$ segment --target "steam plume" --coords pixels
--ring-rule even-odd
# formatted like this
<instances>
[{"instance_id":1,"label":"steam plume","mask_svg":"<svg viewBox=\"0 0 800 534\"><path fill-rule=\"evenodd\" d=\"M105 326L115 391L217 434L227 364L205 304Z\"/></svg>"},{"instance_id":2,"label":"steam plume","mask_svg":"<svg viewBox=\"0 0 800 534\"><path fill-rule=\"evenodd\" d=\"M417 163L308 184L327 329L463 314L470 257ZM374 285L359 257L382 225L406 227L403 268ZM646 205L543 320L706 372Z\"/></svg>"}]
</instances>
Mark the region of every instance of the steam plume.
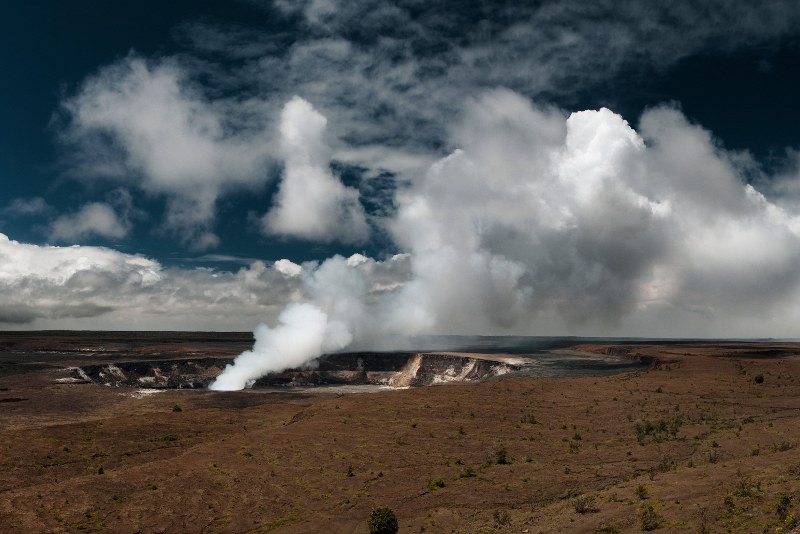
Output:
<instances>
[{"instance_id":1,"label":"steam plume","mask_svg":"<svg viewBox=\"0 0 800 534\"><path fill-rule=\"evenodd\" d=\"M314 305L303 303L291 303L285 308L278 318L279 323L274 329L262 324L254 331L255 341L253 349L238 356L234 365L228 365L223 373L211 386L211 390L238 390L251 386L257 378L268 373L302 365L307 363L326 351L341 349L351 341L349 334L342 330L332 331L326 314Z\"/></svg>"},{"instance_id":2,"label":"steam plume","mask_svg":"<svg viewBox=\"0 0 800 534\"><path fill-rule=\"evenodd\" d=\"M745 156L722 150L709 132L689 122L678 109L666 106L645 111L637 132L623 118L607 109L577 112L567 117L558 109L534 107L527 99L509 91L492 91L468 105L461 122L452 129L452 140L461 147L436 163L396 195L398 211L387 224L410 269L387 284L379 276L395 267L394 261L379 262L362 256L335 258L303 270L302 299L314 305L301 313L291 304L275 329L259 327L255 349L240 356L213 386L218 389L240 388L265 372L309 363L325 351L346 346L351 341L386 334L492 334L496 333L667 336L786 336L800 313L800 217L788 207L773 203L743 179L751 165Z\"/></svg>"}]
</instances>

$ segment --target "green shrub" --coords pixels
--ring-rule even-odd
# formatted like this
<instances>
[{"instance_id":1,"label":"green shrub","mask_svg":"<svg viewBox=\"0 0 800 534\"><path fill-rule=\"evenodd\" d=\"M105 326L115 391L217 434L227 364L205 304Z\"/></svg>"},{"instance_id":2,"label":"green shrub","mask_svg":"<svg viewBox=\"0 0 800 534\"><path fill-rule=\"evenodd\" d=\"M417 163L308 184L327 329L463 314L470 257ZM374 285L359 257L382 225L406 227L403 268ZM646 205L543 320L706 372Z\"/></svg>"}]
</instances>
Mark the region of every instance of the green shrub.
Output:
<instances>
[{"instance_id":1,"label":"green shrub","mask_svg":"<svg viewBox=\"0 0 800 534\"><path fill-rule=\"evenodd\" d=\"M655 530L660 526L662 519L660 515L655 510L652 504L647 503L639 509L639 513L641 521L641 531L651 531Z\"/></svg>"},{"instance_id":2,"label":"green shrub","mask_svg":"<svg viewBox=\"0 0 800 534\"><path fill-rule=\"evenodd\" d=\"M469 466L465 466L458 474L458 478L469 478L477 476L473 468Z\"/></svg>"},{"instance_id":3,"label":"green shrub","mask_svg":"<svg viewBox=\"0 0 800 534\"><path fill-rule=\"evenodd\" d=\"M369 534L396 534L398 531L398 522L395 514L390 508L384 507L372 511L368 519Z\"/></svg>"},{"instance_id":4,"label":"green shrub","mask_svg":"<svg viewBox=\"0 0 800 534\"><path fill-rule=\"evenodd\" d=\"M792 496L784 492L780 492L777 497L776 512L781 522L785 522L789 515L792 505Z\"/></svg>"},{"instance_id":5,"label":"green shrub","mask_svg":"<svg viewBox=\"0 0 800 534\"><path fill-rule=\"evenodd\" d=\"M495 452L495 460L498 465L505 465L510 463L507 452L507 450L504 446L500 446Z\"/></svg>"},{"instance_id":6,"label":"green shrub","mask_svg":"<svg viewBox=\"0 0 800 534\"><path fill-rule=\"evenodd\" d=\"M432 492L437 490L438 489L445 487L445 483L443 479L441 478L437 478L437 479L429 481L428 486L428 490Z\"/></svg>"}]
</instances>

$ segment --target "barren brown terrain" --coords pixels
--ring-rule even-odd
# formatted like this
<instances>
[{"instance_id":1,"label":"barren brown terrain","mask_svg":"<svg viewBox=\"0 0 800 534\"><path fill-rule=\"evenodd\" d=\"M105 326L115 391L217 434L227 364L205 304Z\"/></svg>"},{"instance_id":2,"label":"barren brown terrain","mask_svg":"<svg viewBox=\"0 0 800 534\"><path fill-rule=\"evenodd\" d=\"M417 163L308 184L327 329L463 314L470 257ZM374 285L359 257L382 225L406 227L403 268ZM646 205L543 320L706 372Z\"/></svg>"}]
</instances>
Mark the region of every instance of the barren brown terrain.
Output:
<instances>
[{"instance_id":1,"label":"barren brown terrain","mask_svg":"<svg viewBox=\"0 0 800 534\"><path fill-rule=\"evenodd\" d=\"M401 532L764 532L791 532L800 517L800 343L672 343L582 344L571 348L592 353L654 358L650 368L611 376L574 378L513 378L368 393L213 392L204 389L143 391L136 388L60 382L64 366L95 362L99 358L149 358L153 355L208 354L229 358L250 346L247 335L219 334L219 339L198 343L190 336L152 341L112 337L94 339L93 353L85 354L86 339L78 334L0 334L0 347L18 355L12 360L0 352L0 532L319 532L366 533L369 512L387 506L396 512ZM73 351L68 362L51 360L48 350Z\"/></svg>"}]
</instances>

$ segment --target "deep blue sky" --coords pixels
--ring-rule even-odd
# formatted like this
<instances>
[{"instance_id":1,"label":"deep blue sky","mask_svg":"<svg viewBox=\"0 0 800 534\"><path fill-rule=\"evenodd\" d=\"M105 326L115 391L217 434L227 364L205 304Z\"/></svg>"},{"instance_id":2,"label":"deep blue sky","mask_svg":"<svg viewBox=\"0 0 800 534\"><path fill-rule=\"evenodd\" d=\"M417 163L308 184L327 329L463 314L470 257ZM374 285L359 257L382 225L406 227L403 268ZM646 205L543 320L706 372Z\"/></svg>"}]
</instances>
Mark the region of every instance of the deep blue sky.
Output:
<instances>
[{"instance_id":1,"label":"deep blue sky","mask_svg":"<svg viewBox=\"0 0 800 534\"><path fill-rule=\"evenodd\" d=\"M43 197L57 209L67 209L86 194L83 188L61 179L65 168L60 161L62 151L54 140L56 132L51 122L62 98L77 87L85 77L133 52L154 57L176 53L182 49L175 31L186 21L226 22L231 21L257 22L265 17L264 11L242 2L183 0L169 1L106 2L91 0L68 2L36 0L8 6L0 25L0 43L6 52L0 55L0 66L5 74L0 82L5 127L0 130L0 170L4 182L2 205L18 197ZM128 239L111 242L90 238L90 242L156 256L168 263L191 256L175 250L174 244L142 228L134 228ZM48 242L41 222L3 217L0 230L19 240L36 243ZM150 211L162 209L157 199L141 199ZM239 245L227 243L237 254L249 254L247 242ZM234 239L240 232L236 229L227 229ZM237 200L247 204L247 196Z\"/></svg>"},{"instance_id":2,"label":"deep blue sky","mask_svg":"<svg viewBox=\"0 0 800 534\"><path fill-rule=\"evenodd\" d=\"M0 264L7 301L32 304L0 306L0 323L57 325L60 317L109 317L125 306L102 297L104 285L83 275L53 273L75 259L57 260L47 245L77 246L71 254L92 259L108 248L127 266L132 253L156 266L161 291L190 303L201 285L196 268L218 280L285 258L295 263L359 253L378 263L405 252L408 259L369 279L384 291L414 280L446 287L425 256L431 241L474 271L459 283L495 288L470 296L489 308L504 300L507 282L517 293L508 313L484 310L491 331L511 325L525 333L530 309L554 307L542 320L566 333L637 332L638 325L619 319L642 307L657 306L675 324L691 324L684 310L715 318L716 295L794 294L793 247L800 194L797 151L800 147L800 6L777 0L758 6L742 1L677 2L643 9L638 2L556 0L532 2L492 1L187 0L122 2L37 0L8 6L0 24L0 97L3 122L0 128L0 232L15 242ZM713 263L700 252L718 250L721 257L743 246L730 236L743 234L739 224L762 231L750 244L775 235L774 250L791 251L777 259L765 253L764 279L744 281L735 273L702 270ZM286 299L316 299L311 290L271 283L276 295L251 295L259 307L249 309L244 325L262 313L272 318ZM467 330L468 318L440 319L461 298L448 294L419 307L440 328ZM58 295L70 282L69 295L96 294L61 307L30 297L31 286ZM644 155L624 157L615 152L626 137L620 118L628 122ZM583 122L571 113L606 107L614 113ZM751 314L785 314L766 304ZM104 266L99 271L121 277L125 269ZM481 314L465 303L464 316ZM604 186L592 190L595 173ZM525 210L504 202L523 201ZM469 218L453 206L472 210Z\"/></svg>"}]
</instances>

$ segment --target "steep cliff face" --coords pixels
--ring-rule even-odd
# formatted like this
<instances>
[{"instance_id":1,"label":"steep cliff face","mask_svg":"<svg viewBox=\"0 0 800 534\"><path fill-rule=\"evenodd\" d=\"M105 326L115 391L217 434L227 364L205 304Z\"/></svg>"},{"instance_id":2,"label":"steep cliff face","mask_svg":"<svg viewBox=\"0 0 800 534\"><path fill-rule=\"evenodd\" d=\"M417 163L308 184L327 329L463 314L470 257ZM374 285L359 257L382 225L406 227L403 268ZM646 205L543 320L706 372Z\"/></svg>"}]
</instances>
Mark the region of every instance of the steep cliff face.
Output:
<instances>
[{"instance_id":1,"label":"steep cliff face","mask_svg":"<svg viewBox=\"0 0 800 534\"><path fill-rule=\"evenodd\" d=\"M363 353L332 354L323 357L314 369L291 369L278 373L272 373L256 381L253 387L333 385L383 385L395 387L417 387L452 382L477 381L519 370L520 366L490 359L443 353ZM125 386L155 388L205 388L218 375L231 360L219 358L202 358L188 360L118 362L113 364L93 365L70 368L69 380L75 382L89 382L115 386Z\"/></svg>"},{"instance_id":2,"label":"steep cliff face","mask_svg":"<svg viewBox=\"0 0 800 534\"><path fill-rule=\"evenodd\" d=\"M90 365L70 368L70 380L76 382L90 382L113 386L133 386L137 387L174 389L185 388L204 388L218 375L231 360L220 358L200 358L202 359L119 362L108 364Z\"/></svg>"},{"instance_id":3,"label":"steep cliff face","mask_svg":"<svg viewBox=\"0 0 800 534\"><path fill-rule=\"evenodd\" d=\"M452 382L464 382L481 380L520 370L520 366L502 362L460 355L433 353L428 354L420 353L410 358L404 368L392 377L390 385L401 387L417 387Z\"/></svg>"}]
</instances>

